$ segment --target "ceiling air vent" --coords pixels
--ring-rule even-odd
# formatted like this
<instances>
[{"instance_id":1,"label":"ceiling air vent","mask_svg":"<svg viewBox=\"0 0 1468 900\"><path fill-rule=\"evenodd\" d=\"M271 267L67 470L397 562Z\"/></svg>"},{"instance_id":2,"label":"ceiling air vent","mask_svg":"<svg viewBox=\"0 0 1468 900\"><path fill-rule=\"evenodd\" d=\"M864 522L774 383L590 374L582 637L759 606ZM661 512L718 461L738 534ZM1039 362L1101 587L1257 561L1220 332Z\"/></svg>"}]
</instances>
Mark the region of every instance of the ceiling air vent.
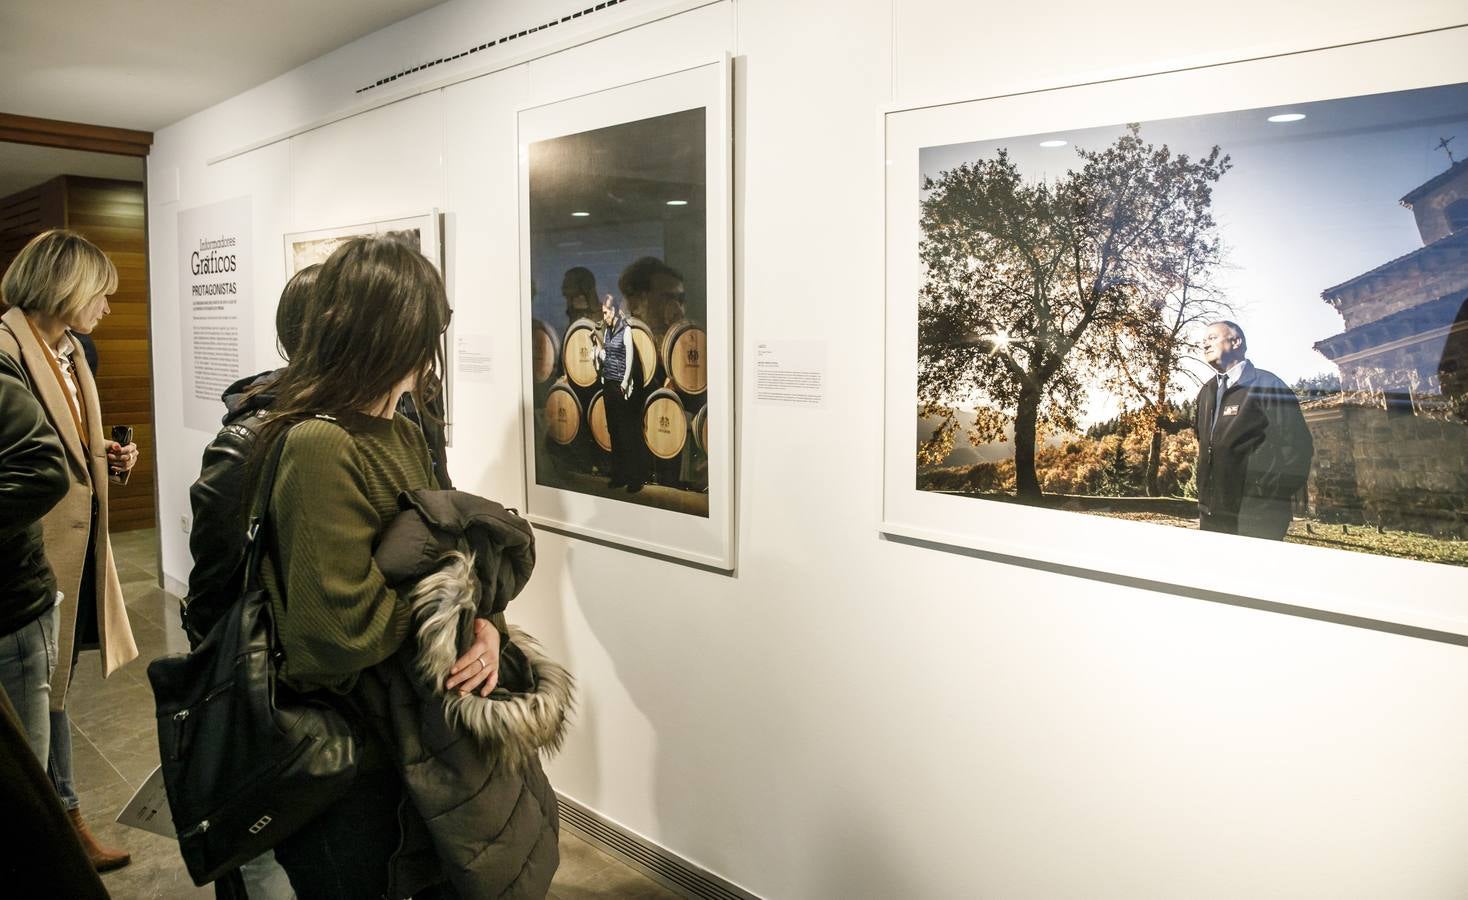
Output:
<instances>
[{"instance_id":1,"label":"ceiling air vent","mask_svg":"<svg viewBox=\"0 0 1468 900\"><path fill-rule=\"evenodd\" d=\"M455 54L424 62L379 79L373 83L356 89L355 93L362 94L405 77L460 58L494 47L503 45L515 40L600 11L627 1L628 0L605 0L594 5L551 21L472 46Z\"/></svg>"}]
</instances>

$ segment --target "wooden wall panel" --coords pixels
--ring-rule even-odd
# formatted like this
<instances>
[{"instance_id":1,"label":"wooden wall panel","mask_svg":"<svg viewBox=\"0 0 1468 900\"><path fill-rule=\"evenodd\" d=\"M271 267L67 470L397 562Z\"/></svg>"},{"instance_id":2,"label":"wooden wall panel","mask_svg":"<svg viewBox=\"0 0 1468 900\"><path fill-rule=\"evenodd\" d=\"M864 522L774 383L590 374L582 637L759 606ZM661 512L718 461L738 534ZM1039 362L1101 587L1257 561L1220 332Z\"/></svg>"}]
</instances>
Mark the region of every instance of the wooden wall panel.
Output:
<instances>
[{"instance_id":1,"label":"wooden wall panel","mask_svg":"<svg viewBox=\"0 0 1468 900\"><path fill-rule=\"evenodd\" d=\"M0 274L5 271L21 248L35 235L48 228L61 227L65 220L64 186L60 179L54 179L41 185L0 199Z\"/></svg>"},{"instance_id":2,"label":"wooden wall panel","mask_svg":"<svg viewBox=\"0 0 1468 900\"><path fill-rule=\"evenodd\" d=\"M98 393L105 425L124 424L133 426L141 456L126 485L110 488L109 526L118 531L154 526L154 458L151 370L145 216L146 202L142 183L65 176L67 226L87 237L111 257L119 272L118 291L108 300L112 313L101 322L93 334L99 357Z\"/></svg>"},{"instance_id":3,"label":"wooden wall panel","mask_svg":"<svg viewBox=\"0 0 1468 900\"><path fill-rule=\"evenodd\" d=\"M113 485L110 490L109 525L116 532L155 525L155 454L151 384L151 363L144 189L142 183L63 175L35 188L0 199L0 273L7 267L27 240L49 227L66 227L81 233L107 253L118 269L119 286L109 300L110 313L92 334L99 360L97 381L105 428L115 424L133 425L141 456L126 486Z\"/></svg>"}]
</instances>

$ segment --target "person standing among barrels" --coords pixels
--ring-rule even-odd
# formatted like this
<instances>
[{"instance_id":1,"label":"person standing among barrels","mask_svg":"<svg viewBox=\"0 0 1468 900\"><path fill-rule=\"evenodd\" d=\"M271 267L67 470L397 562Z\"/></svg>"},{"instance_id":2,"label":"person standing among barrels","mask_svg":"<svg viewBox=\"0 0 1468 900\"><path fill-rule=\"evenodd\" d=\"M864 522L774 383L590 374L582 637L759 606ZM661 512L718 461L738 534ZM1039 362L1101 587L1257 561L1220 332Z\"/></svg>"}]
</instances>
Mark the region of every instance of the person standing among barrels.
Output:
<instances>
[{"instance_id":1,"label":"person standing among barrels","mask_svg":"<svg viewBox=\"0 0 1468 900\"><path fill-rule=\"evenodd\" d=\"M642 388L641 369L636 357L635 345L625 312L611 295L606 295L601 306L603 325L596 356L611 443L611 473L607 488L625 487L629 493L637 493L644 486L646 475L641 433L641 410L633 398Z\"/></svg>"}]
</instances>

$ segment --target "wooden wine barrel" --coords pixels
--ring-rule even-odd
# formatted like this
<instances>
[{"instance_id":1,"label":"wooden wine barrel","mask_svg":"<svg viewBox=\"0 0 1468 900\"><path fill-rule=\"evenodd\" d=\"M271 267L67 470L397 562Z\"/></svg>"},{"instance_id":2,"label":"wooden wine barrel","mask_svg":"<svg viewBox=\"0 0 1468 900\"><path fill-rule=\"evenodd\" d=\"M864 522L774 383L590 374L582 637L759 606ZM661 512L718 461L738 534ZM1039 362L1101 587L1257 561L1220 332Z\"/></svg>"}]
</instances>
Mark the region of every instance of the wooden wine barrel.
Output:
<instances>
[{"instance_id":1,"label":"wooden wine barrel","mask_svg":"<svg viewBox=\"0 0 1468 900\"><path fill-rule=\"evenodd\" d=\"M632 332L636 358L642 370L643 385L652 385L659 366L659 355L656 341L651 330L644 322L634 317L628 317L628 327Z\"/></svg>"},{"instance_id":2,"label":"wooden wine barrel","mask_svg":"<svg viewBox=\"0 0 1468 900\"><path fill-rule=\"evenodd\" d=\"M599 326L589 318L578 319L569 326L563 344L561 357L566 376L573 384L583 388L588 388L594 385L598 379L595 361L596 344L594 339L599 331Z\"/></svg>"},{"instance_id":3,"label":"wooden wine barrel","mask_svg":"<svg viewBox=\"0 0 1468 900\"><path fill-rule=\"evenodd\" d=\"M538 386L548 383L559 375L560 363L561 339L551 326L539 319L533 319L531 336L532 374L533 384Z\"/></svg>"},{"instance_id":4,"label":"wooden wine barrel","mask_svg":"<svg viewBox=\"0 0 1468 900\"><path fill-rule=\"evenodd\" d=\"M691 430L695 444L698 450L704 454L708 454L708 407L704 406L694 416L691 423Z\"/></svg>"},{"instance_id":5,"label":"wooden wine barrel","mask_svg":"<svg viewBox=\"0 0 1468 900\"><path fill-rule=\"evenodd\" d=\"M665 334L662 344L661 353L664 370L676 389L686 395L695 396L703 394L707 387L707 345L706 334L702 327L689 320L683 320L672 325Z\"/></svg>"},{"instance_id":6,"label":"wooden wine barrel","mask_svg":"<svg viewBox=\"0 0 1468 900\"><path fill-rule=\"evenodd\" d=\"M580 431L582 415L582 405L580 399L570 385L561 379L549 390L545 404L545 416L548 438L561 445L569 445L575 440Z\"/></svg>"},{"instance_id":7,"label":"wooden wine barrel","mask_svg":"<svg viewBox=\"0 0 1468 900\"><path fill-rule=\"evenodd\" d=\"M587 407L586 415L589 432L595 443L604 451L610 452L612 448L609 426L607 421L605 400L602 391L596 391Z\"/></svg>"},{"instance_id":8,"label":"wooden wine barrel","mask_svg":"<svg viewBox=\"0 0 1468 900\"><path fill-rule=\"evenodd\" d=\"M683 403L676 393L667 389L658 389L649 395L644 405L643 418L643 433L646 446L653 455L662 459L673 459L681 453L687 441L688 419Z\"/></svg>"}]
</instances>

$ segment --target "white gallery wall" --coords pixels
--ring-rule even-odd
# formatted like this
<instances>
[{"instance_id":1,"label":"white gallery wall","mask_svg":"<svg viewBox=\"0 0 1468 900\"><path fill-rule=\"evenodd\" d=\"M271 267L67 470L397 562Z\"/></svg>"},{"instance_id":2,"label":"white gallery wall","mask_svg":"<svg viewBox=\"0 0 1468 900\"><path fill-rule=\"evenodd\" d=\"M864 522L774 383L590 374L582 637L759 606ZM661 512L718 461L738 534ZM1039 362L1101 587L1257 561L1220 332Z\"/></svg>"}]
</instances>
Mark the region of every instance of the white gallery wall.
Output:
<instances>
[{"instance_id":1,"label":"white gallery wall","mask_svg":"<svg viewBox=\"0 0 1468 900\"><path fill-rule=\"evenodd\" d=\"M699 6L635 0L377 89L396 91L500 59L507 67L209 163L370 99L354 90L400 68L577 10L586 4L452 0L157 133L147 169L164 575L175 589L188 575L187 493L209 434L182 425L176 213L245 194L254 199L257 370L274 366L273 301L284 281L282 233L444 210L448 277L458 332L491 335L491 381L456 385L450 467L458 486L516 505L522 496L515 110L734 54L737 374L750 385L754 343L790 339L828 342L827 401L818 411L761 405L738 389L738 571L729 577L543 531L536 577L509 613L580 676L582 705L570 740L549 771L561 792L750 891L773 898L940 897L1468 897L1468 648L880 539L884 245L881 111L1403 34L1468 20L1458 4L1243 0L1212 9L1161 2L998 4L937 0L727 0ZM637 27L562 49L619 21Z\"/></svg>"}]
</instances>

